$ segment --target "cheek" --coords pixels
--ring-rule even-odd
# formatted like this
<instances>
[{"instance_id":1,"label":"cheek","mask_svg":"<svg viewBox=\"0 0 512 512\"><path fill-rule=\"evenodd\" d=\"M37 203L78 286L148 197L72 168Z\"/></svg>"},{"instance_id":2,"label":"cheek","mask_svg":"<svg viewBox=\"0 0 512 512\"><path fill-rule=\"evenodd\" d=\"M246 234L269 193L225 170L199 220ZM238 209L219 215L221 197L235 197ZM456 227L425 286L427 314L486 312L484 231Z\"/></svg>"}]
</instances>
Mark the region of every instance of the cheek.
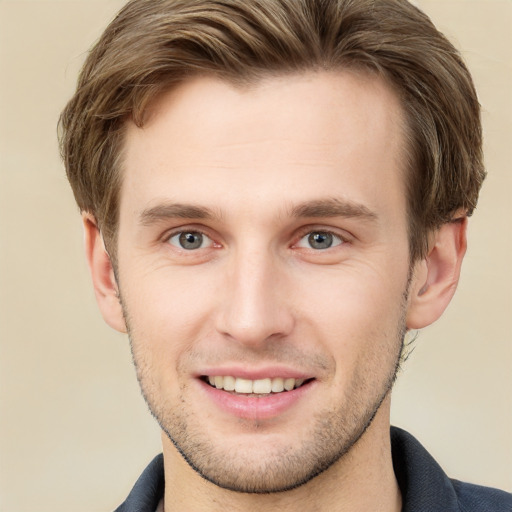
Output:
<instances>
[{"instance_id":1,"label":"cheek","mask_svg":"<svg viewBox=\"0 0 512 512\"><path fill-rule=\"evenodd\" d=\"M393 271L390 264L388 272L378 272L372 267L362 267L330 272L322 276L317 276L303 287L309 292L304 295L304 299L300 308L303 313L303 320L311 331L316 333L325 350L330 352L334 357L338 365L342 367L344 375L337 375L341 379L350 378L348 374L369 365L378 369L380 363L387 367L391 358L394 360L400 341L401 327L403 320L405 296L407 284L407 267L402 266L400 271Z\"/></svg>"},{"instance_id":2,"label":"cheek","mask_svg":"<svg viewBox=\"0 0 512 512\"><path fill-rule=\"evenodd\" d=\"M204 332L209 329L208 320L211 316L212 306L212 298L215 292L213 284L202 278L187 271L177 272L167 269L148 273L142 276L132 271L129 281L122 281L122 297L128 318L128 322L133 343L147 349L158 364L163 361L177 358L192 347L194 340L201 338Z\"/></svg>"},{"instance_id":3,"label":"cheek","mask_svg":"<svg viewBox=\"0 0 512 512\"><path fill-rule=\"evenodd\" d=\"M323 317L330 325L355 328L363 330L374 325L385 326L390 316L396 316L397 311L401 311L407 286L407 263L405 259L401 265L388 260L387 265L381 263L371 264L367 263L349 264L338 267L334 267L318 272L305 272L296 276L297 280L302 279L303 311L311 311L313 317Z\"/></svg>"},{"instance_id":4,"label":"cheek","mask_svg":"<svg viewBox=\"0 0 512 512\"><path fill-rule=\"evenodd\" d=\"M128 320L129 333L139 380L147 398L153 404L164 404L169 400L167 409L171 410L172 400L178 400L181 393L180 388L183 384L180 378L181 366L187 360L198 339L205 336L206 323L208 307L204 300L209 296L192 285L190 279L182 279L178 272L173 277L161 272L148 273L142 278L133 272L131 281L122 283L122 298Z\"/></svg>"}]
</instances>

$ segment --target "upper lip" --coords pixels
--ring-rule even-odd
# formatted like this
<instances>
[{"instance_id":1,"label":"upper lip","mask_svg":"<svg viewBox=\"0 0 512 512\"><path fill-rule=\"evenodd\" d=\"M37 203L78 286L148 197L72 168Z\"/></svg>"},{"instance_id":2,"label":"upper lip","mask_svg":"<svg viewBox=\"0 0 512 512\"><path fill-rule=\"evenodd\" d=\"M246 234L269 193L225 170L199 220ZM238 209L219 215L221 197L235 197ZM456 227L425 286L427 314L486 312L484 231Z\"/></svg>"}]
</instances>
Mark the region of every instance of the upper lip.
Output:
<instances>
[{"instance_id":1,"label":"upper lip","mask_svg":"<svg viewBox=\"0 0 512 512\"><path fill-rule=\"evenodd\" d=\"M220 366L216 367L206 368L197 373L197 377L210 376L229 376L247 379L250 380L256 380L270 378L275 378L279 377L284 378L307 379L313 378L312 374L299 370L281 366L269 366L258 368L249 368L241 366Z\"/></svg>"}]
</instances>

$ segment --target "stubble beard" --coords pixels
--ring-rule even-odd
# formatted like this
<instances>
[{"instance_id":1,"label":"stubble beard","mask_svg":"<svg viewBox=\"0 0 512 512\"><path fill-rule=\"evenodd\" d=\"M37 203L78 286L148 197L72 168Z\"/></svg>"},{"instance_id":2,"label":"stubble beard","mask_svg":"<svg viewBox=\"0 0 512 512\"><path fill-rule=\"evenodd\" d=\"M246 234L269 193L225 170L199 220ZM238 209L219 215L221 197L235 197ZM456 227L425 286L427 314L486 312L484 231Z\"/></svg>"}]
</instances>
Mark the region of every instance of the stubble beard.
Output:
<instances>
[{"instance_id":1,"label":"stubble beard","mask_svg":"<svg viewBox=\"0 0 512 512\"><path fill-rule=\"evenodd\" d=\"M181 390L178 403L172 405L158 399L154 391L155 387L151 381L151 369L144 366L134 354L134 359L137 375L143 396L151 412L169 439L192 469L205 479L222 488L243 493L276 493L290 490L308 482L340 460L351 450L368 428L391 389L396 378L400 360L402 342L396 353L395 363L386 378L380 383L378 393L374 382L362 380L353 384L343 400L330 410L324 410L308 419L312 427L298 446L289 445L277 447L262 460L261 453L255 456L255 447L245 452L243 446L232 446L226 449L218 448L209 436L207 421L186 411L186 388ZM259 451L269 449L265 444L265 435L262 431ZM259 426L253 421L252 429L257 438ZM293 438L294 432L288 432L288 438Z\"/></svg>"},{"instance_id":2,"label":"stubble beard","mask_svg":"<svg viewBox=\"0 0 512 512\"><path fill-rule=\"evenodd\" d=\"M169 439L192 469L206 480L224 489L242 493L265 494L285 492L301 486L307 483L342 459L356 444L370 426L382 403L390 391L395 377L391 377L387 383L381 395L360 415L346 411L352 404L318 414L308 420L313 424L307 437L298 447L284 446L274 450L262 461L260 456L254 458L254 446L247 456L243 447L233 447L223 450L216 450L206 432L195 421L190 421L186 414L175 411L168 415L150 406L150 410ZM262 435L259 451L267 451L265 439ZM257 435L258 427L255 423L253 431ZM291 428L288 436L293 437L293 432Z\"/></svg>"},{"instance_id":3,"label":"stubble beard","mask_svg":"<svg viewBox=\"0 0 512 512\"><path fill-rule=\"evenodd\" d=\"M388 356L395 363L389 365L389 372L377 382L372 378L371 371L358 375L339 402L328 410L323 410L310 418L311 429L298 446L279 446L269 453L264 436L257 442L259 449L244 450L244 446L230 446L224 449L216 446L210 436L206 419L195 417L193 413L187 412L187 384L182 385L178 403L168 403L157 394L150 362L138 354L126 310L125 316L136 373L143 396L151 413L174 446L191 468L206 480L222 488L241 493L267 494L288 491L307 483L345 457L352 449L367 430L393 386L399 370L406 331L405 316L409 285L409 281L403 297L399 324L396 329L395 342L389 349L393 353ZM257 437L259 427L254 421L251 428ZM262 448L268 454L264 457L260 456ZM287 432L287 438L293 438L293 432Z\"/></svg>"}]
</instances>

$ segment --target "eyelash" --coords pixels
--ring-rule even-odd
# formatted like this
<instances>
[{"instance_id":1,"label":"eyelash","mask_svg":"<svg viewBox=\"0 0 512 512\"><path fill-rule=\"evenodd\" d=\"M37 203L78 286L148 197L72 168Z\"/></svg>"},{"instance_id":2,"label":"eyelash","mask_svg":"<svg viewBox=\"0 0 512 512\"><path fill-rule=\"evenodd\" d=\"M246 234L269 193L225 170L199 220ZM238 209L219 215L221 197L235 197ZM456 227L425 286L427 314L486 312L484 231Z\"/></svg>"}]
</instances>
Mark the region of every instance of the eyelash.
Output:
<instances>
[{"instance_id":1,"label":"eyelash","mask_svg":"<svg viewBox=\"0 0 512 512\"><path fill-rule=\"evenodd\" d=\"M322 228L318 228L310 226L306 226L299 232L298 236L292 246L301 248L315 252L322 252L345 244L349 242L348 237L332 230ZM194 252L200 249L204 249L216 246L221 248L221 244L216 243L210 235L200 228L195 228L187 229L182 228L171 232L164 237L164 241L179 250L187 252ZM200 246L188 248L181 246L181 242L173 243L170 241L175 237L184 235L186 234L194 234L207 238L209 242L207 247L202 247L204 240L202 240ZM327 235L332 237L331 245L321 248L317 248L311 247L311 241L307 242L309 246L303 246L299 245L301 241L307 237L316 234Z\"/></svg>"},{"instance_id":2,"label":"eyelash","mask_svg":"<svg viewBox=\"0 0 512 512\"><path fill-rule=\"evenodd\" d=\"M324 249L315 249L311 247L308 248L304 247L305 248L317 252L321 252L331 248L337 247L345 244L350 243L350 237L346 234L342 234L339 232L331 229L314 226L305 226L299 233L293 246L297 247L300 241L309 235L316 234L326 234L336 238L341 242L337 244Z\"/></svg>"},{"instance_id":3,"label":"eyelash","mask_svg":"<svg viewBox=\"0 0 512 512\"><path fill-rule=\"evenodd\" d=\"M185 229L181 228L181 229L173 231L165 235L164 240L167 243L182 251L191 252L198 249L204 248L206 247L200 247L196 249L188 249L171 243L171 240L176 237L187 234L193 234L200 235L210 240L209 246L213 246L216 245L220 247L220 244L216 244L212 237L208 235L205 231L197 228Z\"/></svg>"}]
</instances>

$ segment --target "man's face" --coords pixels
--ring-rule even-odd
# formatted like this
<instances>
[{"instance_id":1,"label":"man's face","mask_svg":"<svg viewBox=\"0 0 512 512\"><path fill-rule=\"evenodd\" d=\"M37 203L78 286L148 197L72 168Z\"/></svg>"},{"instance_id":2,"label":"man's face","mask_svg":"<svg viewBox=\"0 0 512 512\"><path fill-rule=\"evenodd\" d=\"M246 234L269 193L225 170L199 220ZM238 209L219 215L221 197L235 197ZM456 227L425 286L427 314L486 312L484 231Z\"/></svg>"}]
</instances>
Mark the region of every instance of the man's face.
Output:
<instances>
[{"instance_id":1,"label":"man's face","mask_svg":"<svg viewBox=\"0 0 512 512\"><path fill-rule=\"evenodd\" d=\"M118 275L120 292L138 374L144 396L164 431L191 465L205 478L230 489L260 492L282 490L303 483L337 461L355 444L378 410L393 381L404 335L409 269L405 188L403 181L401 111L393 92L378 79L347 72L309 74L268 79L248 89L238 89L212 78L195 78L157 100L143 129L128 125L124 156L118 246Z\"/></svg>"}]
</instances>

